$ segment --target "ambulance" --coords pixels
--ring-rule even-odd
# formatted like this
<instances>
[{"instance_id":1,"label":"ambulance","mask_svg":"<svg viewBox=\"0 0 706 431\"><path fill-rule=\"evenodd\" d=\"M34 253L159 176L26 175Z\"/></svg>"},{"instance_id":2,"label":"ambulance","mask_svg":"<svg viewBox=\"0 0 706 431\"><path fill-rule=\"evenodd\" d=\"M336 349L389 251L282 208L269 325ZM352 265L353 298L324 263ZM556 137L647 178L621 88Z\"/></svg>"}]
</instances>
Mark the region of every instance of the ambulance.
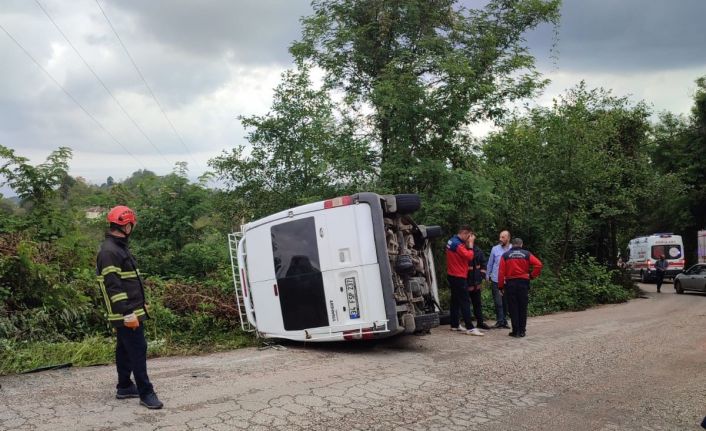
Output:
<instances>
[{"instance_id":1,"label":"ambulance","mask_svg":"<svg viewBox=\"0 0 706 431\"><path fill-rule=\"evenodd\" d=\"M655 263L663 254L666 258L668 265L665 275L665 279L669 278L673 279L678 274L682 272L684 268L685 262L682 237L671 233L656 233L651 235L635 238L629 241L627 253L628 259L626 266L632 277L638 279L643 283L654 281L656 276Z\"/></svg>"},{"instance_id":2,"label":"ambulance","mask_svg":"<svg viewBox=\"0 0 706 431\"><path fill-rule=\"evenodd\" d=\"M414 194L382 195L371 193L359 193L292 208L243 225L240 232L229 235L233 276L243 329L255 331L262 338L279 338L310 342L381 338L403 333L425 333L439 325L439 304L437 283L430 242L442 234L440 227L419 225L410 216L421 206L420 198Z\"/></svg>"}]
</instances>

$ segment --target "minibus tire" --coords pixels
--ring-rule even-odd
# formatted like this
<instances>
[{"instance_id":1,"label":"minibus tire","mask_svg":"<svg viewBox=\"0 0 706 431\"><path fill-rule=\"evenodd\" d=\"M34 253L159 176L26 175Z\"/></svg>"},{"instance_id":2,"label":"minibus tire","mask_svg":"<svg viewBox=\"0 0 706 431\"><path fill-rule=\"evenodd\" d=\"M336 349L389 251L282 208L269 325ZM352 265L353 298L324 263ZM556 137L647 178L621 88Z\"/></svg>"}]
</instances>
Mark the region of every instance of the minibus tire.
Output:
<instances>
[{"instance_id":1,"label":"minibus tire","mask_svg":"<svg viewBox=\"0 0 706 431\"><path fill-rule=\"evenodd\" d=\"M439 226L433 225L435 226L426 226L426 238L429 239L437 238L442 236L443 235L443 231L441 227Z\"/></svg>"},{"instance_id":2,"label":"minibus tire","mask_svg":"<svg viewBox=\"0 0 706 431\"><path fill-rule=\"evenodd\" d=\"M440 311L439 313L438 311L439 317L439 324L442 325L450 325L450 313L447 311Z\"/></svg>"},{"instance_id":3,"label":"minibus tire","mask_svg":"<svg viewBox=\"0 0 706 431\"><path fill-rule=\"evenodd\" d=\"M404 214L410 214L420 209L421 207L421 200L418 194L397 194L395 196L397 209L397 213Z\"/></svg>"}]
</instances>

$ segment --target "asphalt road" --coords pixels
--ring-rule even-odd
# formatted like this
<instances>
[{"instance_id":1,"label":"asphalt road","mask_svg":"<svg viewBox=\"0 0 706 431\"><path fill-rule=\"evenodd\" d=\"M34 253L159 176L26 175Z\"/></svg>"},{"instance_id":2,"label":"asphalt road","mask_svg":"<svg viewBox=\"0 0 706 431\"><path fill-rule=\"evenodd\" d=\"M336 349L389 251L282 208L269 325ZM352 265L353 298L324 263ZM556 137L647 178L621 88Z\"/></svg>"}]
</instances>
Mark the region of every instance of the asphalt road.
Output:
<instances>
[{"instance_id":1,"label":"asphalt road","mask_svg":"<svg viewBox=\"0 0 706 431\"><path fill-rule=\"evenodd\" d=\"M659 295L652 286L646 286L647 298L575 313L564 313L529 319L526 339L509 338L506 330L489 331L486 337L473 337L438 328L431 335L399 337L385 342L318 345L286 344L286 350L247 349L198 357L159 358L149 361L150 376L166 406L162 411L147 411L134 400L115 400L113 366L74 369L0 378L0 429L34 430L97 429L183 430L190 429L233 430L377 429L448 430L697 430L706 410L706 295L693 294L677 295L668 284Z\"/></svg>"}]
</instances>

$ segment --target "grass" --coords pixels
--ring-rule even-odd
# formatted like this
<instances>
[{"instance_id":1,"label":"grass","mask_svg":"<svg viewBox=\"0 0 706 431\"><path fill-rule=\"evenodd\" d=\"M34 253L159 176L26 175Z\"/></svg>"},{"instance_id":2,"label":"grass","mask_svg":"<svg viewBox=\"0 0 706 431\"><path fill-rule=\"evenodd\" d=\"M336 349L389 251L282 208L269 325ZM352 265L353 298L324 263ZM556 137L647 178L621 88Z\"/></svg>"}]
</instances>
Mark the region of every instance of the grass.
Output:
<instances>
[{"instance_id":1,"label":"grass","mask_svg":"<svg viewBox=\"0 0 706 431\"><path fill-rule=\"evenodd\" d=\"M42 367L53 366L70 363L74 366L86 366L110 364L114 362L115 348L115 337L88 337L81 341L59 342L18 342L6 340L0 340L0 375L20 373L36 369ZM179 341L172 339L162 338L154 340L148 339L148 357L154 357L201 354L235 349L255 345L256 341L252 336L239 332L228 334L219 334L215 337L210 337L204 342Z\"/></svg>"}]
</instances>

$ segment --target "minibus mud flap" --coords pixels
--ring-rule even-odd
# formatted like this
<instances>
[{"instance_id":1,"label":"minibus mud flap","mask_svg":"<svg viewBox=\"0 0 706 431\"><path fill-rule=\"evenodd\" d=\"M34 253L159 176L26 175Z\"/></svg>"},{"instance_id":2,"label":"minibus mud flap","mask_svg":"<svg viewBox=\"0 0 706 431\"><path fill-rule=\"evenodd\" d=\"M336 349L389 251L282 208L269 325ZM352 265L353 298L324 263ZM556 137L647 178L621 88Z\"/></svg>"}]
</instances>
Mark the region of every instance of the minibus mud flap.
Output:
<instances>
[{"instance_id":1,"label":"minibus mud flap","mask_svg":"<svg viewBox=\"0 0 706 431\"><path fill-rule=\"evenodd\" d=\"M392 270L390 266L387 250L383 213L380 196L374 193L358 193L352 197L360 203L365 203L369 204L371 211L373 229L377 259L380 272L384 303L390 334L395 334L399 331L396 309L396 303L394 297L394 289L392 277Z\"/></svg>"}]
</instances>

